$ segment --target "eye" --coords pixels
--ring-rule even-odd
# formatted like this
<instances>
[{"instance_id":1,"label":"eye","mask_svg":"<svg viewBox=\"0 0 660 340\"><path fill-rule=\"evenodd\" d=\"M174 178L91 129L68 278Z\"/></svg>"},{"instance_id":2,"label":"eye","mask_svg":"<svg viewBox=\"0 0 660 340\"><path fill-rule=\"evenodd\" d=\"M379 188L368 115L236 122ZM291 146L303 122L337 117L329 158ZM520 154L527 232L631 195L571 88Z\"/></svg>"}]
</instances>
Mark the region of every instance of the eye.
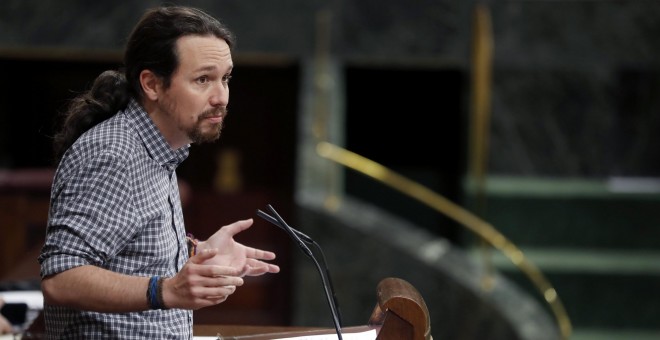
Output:
<instances>
[{"instance_id":1,"label":"eye","mask_svg":"<svg viewBox=\"0 0 660 340\"><path fill-rule=\"evenodd\" d=\"M197 77L197 82L200 84L205 84L209 82L209 80L208 76L202 76L198 78Z\"/></svg>"},{"instance_id":2,"label":"eye","mask_svg":"<svg viewBox=\"0 0 660 340\"><path fill-rule=\"evenodd\" d=\"M223 83L229 83L230 79L231 81L232 75L230 74L225 75L222 79Z\"/></svg>"}]
</instances>

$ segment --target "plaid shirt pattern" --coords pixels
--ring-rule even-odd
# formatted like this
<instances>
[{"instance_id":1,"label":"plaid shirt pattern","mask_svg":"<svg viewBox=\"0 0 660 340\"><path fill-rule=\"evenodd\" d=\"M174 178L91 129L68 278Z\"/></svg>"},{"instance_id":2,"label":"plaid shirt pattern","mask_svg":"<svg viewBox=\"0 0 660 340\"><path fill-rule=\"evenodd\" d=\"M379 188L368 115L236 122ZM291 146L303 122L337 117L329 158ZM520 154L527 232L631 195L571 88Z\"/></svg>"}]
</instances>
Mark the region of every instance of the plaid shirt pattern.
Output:
<instances>
[{"instance_id":1,"label":"plaid shirt pattern","mask_svg":"<svg viewBox=\"0 0 660 340\"><path fill-rule=\"evenodd\" d=\"M175 169L188 156L189 146L173 151L141 106L132 99L127 108L84 133L65 154L57 169L53 183L46 240L39 258L42 278L82 265L92 265L123 274L148 277L155 275L171 277L177 273L188 259L185 229ZM48 338L57 339L192 339L192 311L177 309L122 313L98 313L45 304L44 309Z\"/></svg>"}]
</instances>

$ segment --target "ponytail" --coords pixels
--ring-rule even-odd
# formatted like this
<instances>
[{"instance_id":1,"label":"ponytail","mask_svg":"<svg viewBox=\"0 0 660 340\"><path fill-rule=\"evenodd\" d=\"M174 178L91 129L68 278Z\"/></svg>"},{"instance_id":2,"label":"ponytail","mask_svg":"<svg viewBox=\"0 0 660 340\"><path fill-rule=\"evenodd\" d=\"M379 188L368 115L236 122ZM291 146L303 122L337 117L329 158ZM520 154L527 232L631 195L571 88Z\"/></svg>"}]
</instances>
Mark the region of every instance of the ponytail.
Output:
<instances>
[{"instance_id":1,"label":"ponytail","mask_svg":"<svg viewBox=\"0 0 660 340\"><path fill-rule=\"evenodd\" d=\"M60 130L54 137L54 152L55 162L58 162L69 147L85 132L94 126L112 116L127 106L129 100L129 96L127 90L127 82L125 76L118 71L108 70L99 75L94 82L90 90L72 100L64 114L64 119Z\"/></svg>"}]
</instances>

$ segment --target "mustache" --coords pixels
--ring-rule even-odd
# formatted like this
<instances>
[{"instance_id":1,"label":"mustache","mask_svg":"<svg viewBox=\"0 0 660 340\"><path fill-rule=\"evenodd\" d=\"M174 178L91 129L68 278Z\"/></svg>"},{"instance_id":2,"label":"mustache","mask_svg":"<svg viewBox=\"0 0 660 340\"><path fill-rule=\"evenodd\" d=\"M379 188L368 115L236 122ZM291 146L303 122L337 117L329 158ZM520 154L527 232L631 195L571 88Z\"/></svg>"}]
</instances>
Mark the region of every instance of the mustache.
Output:
<instances>
[{"instance_id":1,"label":"mustache","mask_svg":"<svg viewBox=\"0 0 660 340\"><path fill-rule=\"evenodd\" d=\"M228 114L228 110L226 106L222 106L224 107L213 108L205 111L200 114L199 118L202 119L212 117L221 116L225 116Z\"/></svg>"}]
</instances>

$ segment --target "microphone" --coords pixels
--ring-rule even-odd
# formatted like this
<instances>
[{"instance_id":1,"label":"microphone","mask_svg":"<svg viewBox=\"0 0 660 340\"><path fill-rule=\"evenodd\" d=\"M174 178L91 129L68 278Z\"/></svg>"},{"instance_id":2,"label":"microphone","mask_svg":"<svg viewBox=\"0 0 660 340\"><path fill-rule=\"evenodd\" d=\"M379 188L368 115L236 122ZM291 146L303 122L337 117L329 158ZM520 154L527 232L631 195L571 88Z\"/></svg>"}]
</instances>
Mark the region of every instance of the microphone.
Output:
<instances>
[{"instance_id":1,"label":"microphone","mask_svg":"<svg viewBox=\"0 0 660 340\"><path fill-rule=\"evenodd\" d=\"M315 246L321 255L322 259L322 263L325 270L325 276L324 278L327 282L330 289L341 326L342 322L341 313L335 292L332 282L325 255L320 245L307 235L296 229L287 225L288 229L284 226L275 218L259 209L257 209L257 215L263 219L280 228L289 234L292 232L300 238L300 240L296 240L295 236L290 235L291 238L297 241L301 241ZM311 253L307 247L299 244L299 246L303 252L305 252L307 256L312 256ZM269 209L275 209L270 206Z\"/></svg>"},{"instance_id":2,"label":"microphone","mask_svg":"<svg viewBox=\"0 0 660 340\"><path fill-rule=\"evenodd\" d=\"M301 232L289 226L270 204L267 205L274 217L258 209L256 214L260 217L284 230L298 245L301 250L314 262L318 270L322 280L323 286L333 319L336 332L339 340L342 340L340 315L338 311L336 295L334 293L334 289L331 282L328 268L326 264L325 256L320 246L313 239ZM322 256L325 269L325 276L319 263L311 250L307 247L306 243L315 245L320 252Z\"/></svg>"},{"instance_id":3,"label":"microphone","mask_svg":"<svg viewBox=\"0 0 660 340\"><path fill-rule=\"evenodd\" d=\"M299 238L303 241L308 244L315 244L314 240L313 240L308 236L300 231L295 229L291 227L287 228L281 224L280 224L279 220L266 213L259 209L257 209L257 215L263 219L277 226L282 229L286 232L290 234L291 232L295 234ZM297 240L295 236L289 235L295 240ZM273 208L269 204L269 208Z\"/></svg>"},{"instance_id":4,"label":"microphone","mask_svg":"<svg viewBox=\"0 0 660 340\"><path fill-rule=\"evenodd\" d=\"M325 280L328 282L338 316L341 326L341 311L339 310L338 303L328 267L326 258L321 246L310 237L302 232L294 228L287 225L288 229L284 226L275 218L259 209L257 209L257 215L263 219L280 228L289 234L292 232L301 239L297 240L295 236L290 235L291 238L297 241L302 241L315 246L321 255L322 259L322 263L325 270ZM306 246L299 244L299 246L308 256L312 256L310 251ZM268 209L274 209L271 205Z\"/></svg>"}]
</instances>

